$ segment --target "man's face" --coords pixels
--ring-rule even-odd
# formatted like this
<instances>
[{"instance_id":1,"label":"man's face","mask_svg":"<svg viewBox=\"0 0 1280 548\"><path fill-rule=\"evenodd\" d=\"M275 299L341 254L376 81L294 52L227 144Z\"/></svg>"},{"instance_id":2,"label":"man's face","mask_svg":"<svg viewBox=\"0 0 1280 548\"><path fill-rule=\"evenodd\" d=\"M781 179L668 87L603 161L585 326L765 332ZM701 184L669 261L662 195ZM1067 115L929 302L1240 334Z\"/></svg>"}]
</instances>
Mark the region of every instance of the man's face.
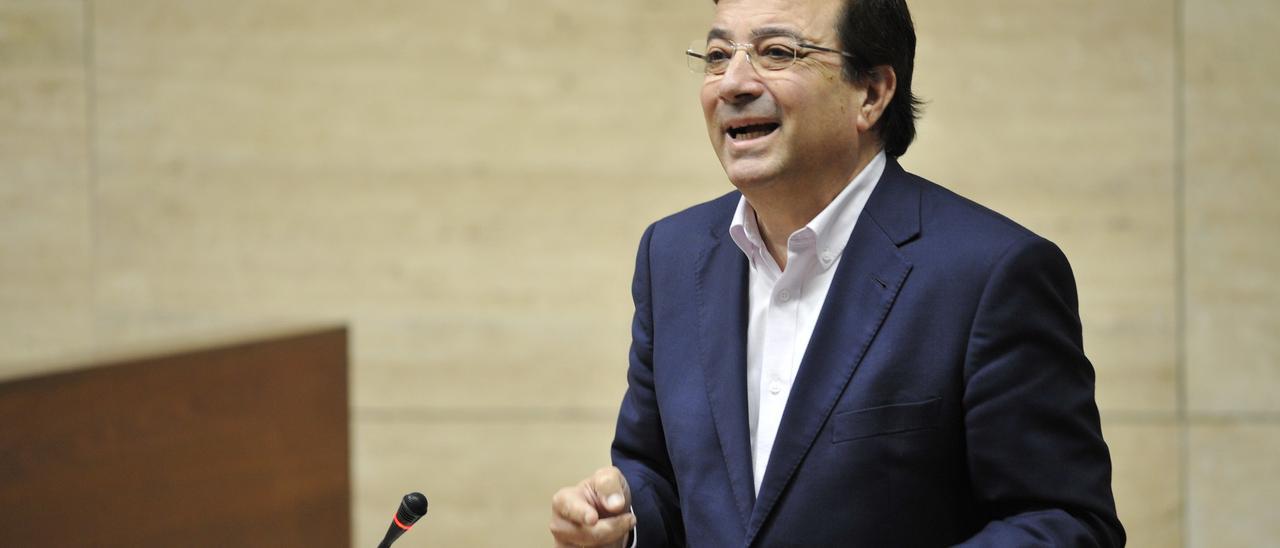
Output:
<instances>
[{"instance_id":1,"label":"man's face","mask_svg":"<svg viewBox=\"0 0 1280 548\"><path fill-rule=\"evenodd\" d=\"M731 182L743 191L778 184L829 184L821 178L835 176L856 157L859 137L856 127L857 115L866 91L848 82L843 75L840 54L801 48L799 58L787 69L772 71L754 67L744 49L735 52L725 75L707 77L700 94L710 140ZM755 42L779 33L793 34L799 41L839 50L836 23L844 2L829 0L721 0L716 7L711 32L737 43ZM737 131L745 125L759 131Z\"/></svg>"}]
</instances>

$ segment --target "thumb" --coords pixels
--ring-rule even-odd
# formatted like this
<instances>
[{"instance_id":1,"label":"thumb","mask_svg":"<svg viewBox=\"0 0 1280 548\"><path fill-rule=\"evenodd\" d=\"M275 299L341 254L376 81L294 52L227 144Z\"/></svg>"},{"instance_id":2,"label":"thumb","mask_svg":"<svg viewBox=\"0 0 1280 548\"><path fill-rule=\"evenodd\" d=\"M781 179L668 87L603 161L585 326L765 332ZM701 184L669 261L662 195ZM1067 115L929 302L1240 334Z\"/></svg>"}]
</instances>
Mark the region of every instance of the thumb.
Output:
<instances>
[{"instance_id":1,"label":"thumb","mask_svg":"<svg viewBox=\"0 0 1280 548\"><path fill-rule=\"evenodd\" d=\"M593 475L591 483L593 488L602 507L607 513L615 515L625 512L630 506L630 491L625 478L619 469L615 467L606 467L599 470Z\"/></svg>"}]
</instances>

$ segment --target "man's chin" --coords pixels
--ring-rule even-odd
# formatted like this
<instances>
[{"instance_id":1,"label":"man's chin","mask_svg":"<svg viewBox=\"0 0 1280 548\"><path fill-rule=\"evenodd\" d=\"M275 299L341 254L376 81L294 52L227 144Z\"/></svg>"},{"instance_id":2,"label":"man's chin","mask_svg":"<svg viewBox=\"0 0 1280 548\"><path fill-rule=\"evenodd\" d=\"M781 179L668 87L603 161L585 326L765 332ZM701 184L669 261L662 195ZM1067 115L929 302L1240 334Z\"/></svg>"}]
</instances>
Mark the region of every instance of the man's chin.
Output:
<instances>
[{"instance_id":1,"label":"man's chin","mask_svg":"<svg viewBox=\"0 0 1280 548\"><path fill-rule=\"evenodd\" d=\"M749 161L739 160L728 162L724 164L726 176L734 186L743 191L766 186L776 178L778 173L776 168L772 163L754 160Z\"/></svg>"}]
</instances>

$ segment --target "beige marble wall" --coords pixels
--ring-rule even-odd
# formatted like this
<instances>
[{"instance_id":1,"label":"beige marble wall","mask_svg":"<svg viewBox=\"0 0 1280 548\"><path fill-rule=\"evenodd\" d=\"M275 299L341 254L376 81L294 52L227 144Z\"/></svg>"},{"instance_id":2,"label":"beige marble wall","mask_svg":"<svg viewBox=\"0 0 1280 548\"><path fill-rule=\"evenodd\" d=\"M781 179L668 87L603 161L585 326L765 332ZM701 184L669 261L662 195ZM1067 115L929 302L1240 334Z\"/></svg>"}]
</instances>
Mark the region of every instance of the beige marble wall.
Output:
<instances>
[{"instance_id":1,"label":"beige marble wall","mask_svg":"<svg viewBox=\"0 0 1280 548\"><path fill-rule=\"evenodd\" d=\"M1274 52L1280 49L1280 3L1264 0L1231 0L1223 2L1191 1L1187 7L1186 54L1186 272L1189 402L1192 411L1213 413L1252 412L1280 412L1280 400L1272 393L1280 384L1280 294L1276 288L1280 259L1280 95L1275 87L1280 77L1280 62Z\"/></svg>"},{"instance_id":2,"label":"beige marble wall","mask_svg":"<svg viewBox=\"0 0 1280 548\"><path fill-rule=\"evenodd\" d=\"M730 189L706 144L695 95L700 80L685 71L680 49L705 31L711 3L680 0L538 1L134 0L0 0L0 368L92 345L108 346L240 324L300 318L344 319L352 324L355 544L378 538L399 495L418 488L433 496L431 522L402 541L408 545L542 544L549 492L605 463L629 333L629 280L636 241L647 222ZM1276 537L1275 523L1261 504L1280 484L1263 477L1280 410L1267 393L1280 387L1280 316L1277 160L1280 72L1273 58L1280 12L1270 0L1169 0L963 3L912 1L919 35L916 90L930 102L905 166L1009 215L1061 244L1077 271L1088 348L1098 370L1100 406L1116 463L1115 489L1133 546L1248 546ZM510 526L481 527L494 514Z\"/></svg>"},{"instance_id":3,"label":"beige marble wall","mask_svg":"<svg viewBox=\"0 0 1280 548\"><path fill-rule=\"evenodd\" d=\"M89 164L84 10L80 1L0 0L0 355L4 364L44 360L68 351L81 350L91 344L92 245Z\"/></svg>"},{"instance_id":4,"label":"beige marble wall","mask_svg":"<svg viewBox=\"0 0 1280 548\"><path fill-rule=\"evenodd\" d=\"M939 1L913 3L918 29L918 90L930 102L920 128L920 143L904 160L920 172L1006 214L1058 243L1071 260L1079 283L1086 342L1099 372L1099 405L1106 411L1170 415L1175 408L1174 219L1174 91L1174 4L1165 0L1030 3L1013 0L976 4Z\"/></svg>"},{"instance_id":5,"label":"beige marble wall","mask_svg":"<svg viewBox=\"0 0 1280 548\"><path fill-rule=\"evenodd\" d=\"M1280 193L1280 62L1274 52L1280 51L1280 4L1270 0L1187 1L1185 7L1185 141L1182 148L1185 167L1184 245L1186 326L1186 404L1191 428L1188 442L1187 513L1189 538L1193 546L1244 547L1274 545L1280 533L1274 501L1280 496L1280 481L1273 479L1280 456L1280 404L1274 394L1280 387Z\"/></svg>"}]
</instances>

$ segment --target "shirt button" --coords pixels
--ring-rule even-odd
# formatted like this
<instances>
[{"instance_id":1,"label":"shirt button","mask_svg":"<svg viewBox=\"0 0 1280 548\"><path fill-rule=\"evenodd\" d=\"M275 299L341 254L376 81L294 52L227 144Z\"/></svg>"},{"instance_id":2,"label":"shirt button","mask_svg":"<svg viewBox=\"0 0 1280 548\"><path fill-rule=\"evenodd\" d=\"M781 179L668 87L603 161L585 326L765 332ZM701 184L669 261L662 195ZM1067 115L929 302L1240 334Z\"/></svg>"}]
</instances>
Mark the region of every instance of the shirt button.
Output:
<instances>
[{"instance_id":1,"label":"shirt button","mask_svg":"<svg viewBox=\"0 0 1280 548\"><path fill-rule=\"evenodd\" d=\"M791 298L791 294L789 290L784 290L779 291L779 298L783 303L788 302Z\"/></svg>"},{"instance_id":2,"label":"shirt button","mask_svg":"<svg viewBox=\"0 0 1280 548\"><path fill-rule=\"evenodd\" d=\"M776 395L780 393L782 388L781 381L774 381L770 382L768 389L771 394Z\"/></svg>"},{"instance_id":3,"label":"shirt button","mask_svg":"<svg viewBox=\"0 0 1280 548\"><path fill-rule=\"evenodd\" d=\"M824 265L829 264L834 261L834 254L829 251L824 251L820 256L820 260Z\"/></svg>"}]
</instances>

